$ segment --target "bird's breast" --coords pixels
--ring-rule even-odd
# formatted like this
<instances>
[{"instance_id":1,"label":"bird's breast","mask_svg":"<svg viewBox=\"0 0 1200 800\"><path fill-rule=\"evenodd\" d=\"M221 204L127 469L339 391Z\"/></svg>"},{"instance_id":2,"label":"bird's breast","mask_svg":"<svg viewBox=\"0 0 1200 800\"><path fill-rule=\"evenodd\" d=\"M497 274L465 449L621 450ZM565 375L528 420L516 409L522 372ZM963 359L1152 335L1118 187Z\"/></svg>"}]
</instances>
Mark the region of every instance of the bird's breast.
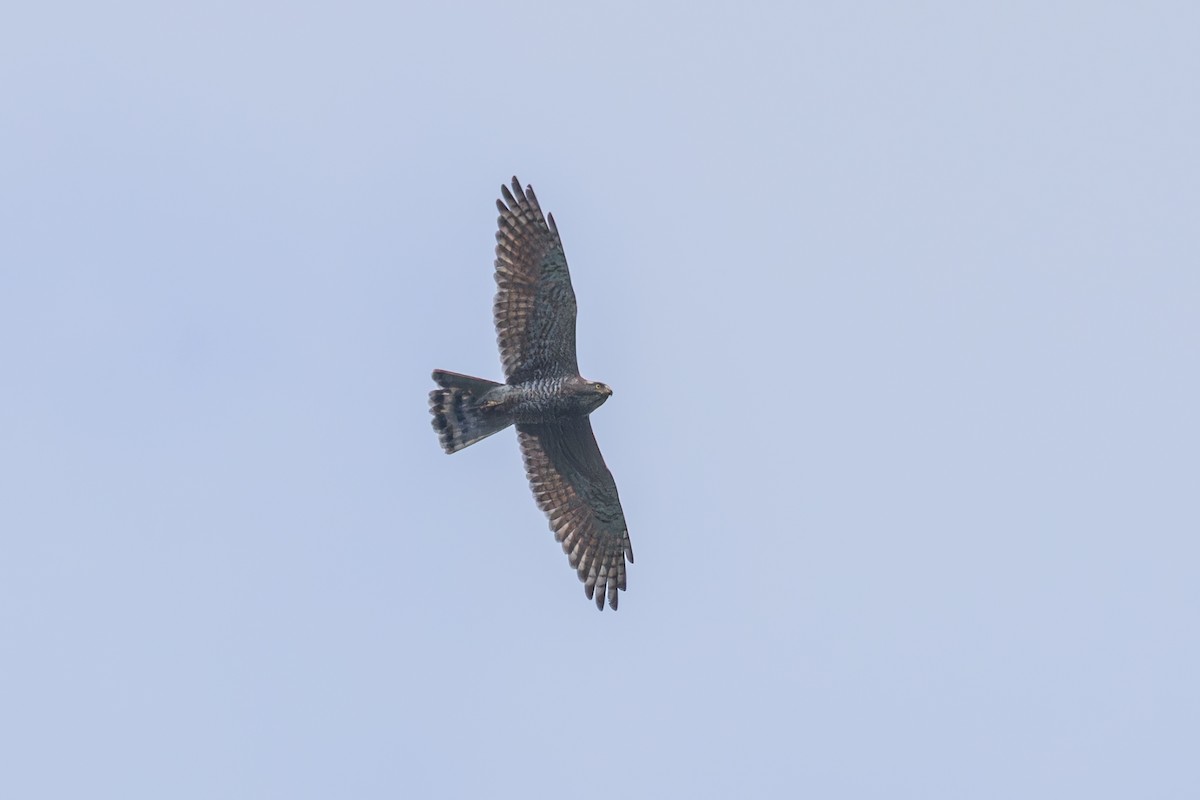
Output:
<instances>
[{"instance_id":1,"label":"bird's breast","mask_svg":"<svg viewBox=\"0 0 1200 800\"><path fill-rule=\"evenodd\" d=\"M512 412L517 423L537 424L563 418L584 415L588 410L585 405L583 397L567 388L567 379L540 379L513 386L515 399Z\"/></svg>"}]
</instances>

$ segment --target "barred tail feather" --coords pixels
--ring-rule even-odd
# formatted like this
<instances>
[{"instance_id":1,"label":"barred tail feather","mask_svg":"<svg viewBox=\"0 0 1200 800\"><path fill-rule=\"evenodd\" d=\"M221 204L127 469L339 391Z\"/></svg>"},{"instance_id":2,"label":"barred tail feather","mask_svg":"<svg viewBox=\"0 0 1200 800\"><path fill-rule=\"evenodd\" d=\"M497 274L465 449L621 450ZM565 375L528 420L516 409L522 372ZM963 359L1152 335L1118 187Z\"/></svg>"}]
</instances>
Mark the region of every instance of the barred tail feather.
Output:
<instances>
[{"instance_id":1,"label":"barred tail feather","mask_svg":"<svg viewBox=\"0 0 1200 800\"><path fill-rule=\"evenodd\" d=\"M433 426L438 434L440 444L447 454L454 453L509 426L513 420L506 415L493 412L489 413L479 407L479 401L486 392L500 384L488 380L435 369L432 379L441 387L430 392L429 399L430 409L433 416Z\"/></svg>"}]
</instances>

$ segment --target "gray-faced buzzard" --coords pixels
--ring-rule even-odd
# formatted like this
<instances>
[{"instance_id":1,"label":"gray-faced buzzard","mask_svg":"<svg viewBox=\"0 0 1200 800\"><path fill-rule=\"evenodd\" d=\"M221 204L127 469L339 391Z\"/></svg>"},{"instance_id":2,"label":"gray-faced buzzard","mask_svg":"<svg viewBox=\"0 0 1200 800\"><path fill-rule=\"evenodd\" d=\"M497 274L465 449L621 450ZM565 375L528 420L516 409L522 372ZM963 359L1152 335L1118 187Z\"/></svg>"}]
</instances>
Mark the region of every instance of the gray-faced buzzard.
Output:
<instances>
[{"instance_id":1,"label":"gray-faced buzzard","mask_svg":"<svg viewBox=\"0 0 1200 800\"><path fill-rule=\"evenodd\" d=\"M618 608L618 590L626 590L626 561L633 563L631 545L615 482L601 455L588 416L613 394L607 385L582 379L578 371L575 336L577 308L563 247L552 215L544 216L531 186L523 188L514 176L511 189L501 186L495 267L498 288L494 304L494 317L506 383L437 370L432 375L439 388L429 393L433 424L445 453L454 453L515 423L527 473L537 503L549 518L550 526L585 586L585 593L602 611L606 597L612 609Z\"/></svg>"}]
</instances>

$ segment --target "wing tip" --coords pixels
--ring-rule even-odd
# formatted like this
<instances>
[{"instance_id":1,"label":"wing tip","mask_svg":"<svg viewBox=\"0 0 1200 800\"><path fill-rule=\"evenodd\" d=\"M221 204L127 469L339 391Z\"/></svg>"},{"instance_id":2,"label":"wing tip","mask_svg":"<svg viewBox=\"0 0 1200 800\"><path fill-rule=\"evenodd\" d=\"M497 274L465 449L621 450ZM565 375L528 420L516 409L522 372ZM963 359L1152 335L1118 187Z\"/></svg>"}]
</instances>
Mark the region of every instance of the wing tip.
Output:
<instances>
[{"instance_id":1,"label":"wing tip","mask_svg":"<svg viewBox=\"0 0 1200 800\"><path fill-rule=\"evenodd\" d=\"M525 191L522 189L521 184L517 177L515 174L512 178L511 188L512 186L512 194L519 199L520 203L524 204L528 202Z\"/></svg>"},{"instance_id":2,"label":"wing tip","mask_svg":"<svg viewBox=\"0 0 1200 800\"><path fill-rule=\"evenodd\" d=\"M517 176L513 175L509 184L502 183L500 188L503 199L508 201L510 207L505 207L500 199L496 202L502 213L509 212L515 210L512 206L529 205L540 212L540 206L533 188L532 184L525 184L523 188L521 182ZM550 228L555 227L551 221Z\"/></svg>"}]
</instances>

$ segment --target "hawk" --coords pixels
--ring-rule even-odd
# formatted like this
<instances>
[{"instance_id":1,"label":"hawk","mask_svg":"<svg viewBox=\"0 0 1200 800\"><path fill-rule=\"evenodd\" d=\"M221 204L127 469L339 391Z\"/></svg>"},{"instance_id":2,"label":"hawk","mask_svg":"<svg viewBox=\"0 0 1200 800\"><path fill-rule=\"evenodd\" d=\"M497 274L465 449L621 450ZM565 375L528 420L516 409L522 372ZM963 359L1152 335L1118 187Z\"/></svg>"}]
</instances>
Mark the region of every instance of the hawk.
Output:
<instances>
[{"instance_id":1,"label":"hawk","mask_svg":"<svg viewBox=\"0 0 1200 800\"><path fill-rule=\"evenodd\" d=\"M510 187L501 185L495 266L497 289L493 310L505 380L504 384L437 369L431 374L438 387L428 396L434 426L444 451L449 455L515 424L527 475L537 504L549 519L550 527L584 585L586 595L603 611L605 599L614 611L618 606L618 591L626 590L626 562L634 562L630 540L616 485L596 442L588 416L613 394L609 386L580 377L576 352L576 302L561 240L552 214L544 216L531 185L523 189L515 176Z\"/></svg>"}]
</instances>

